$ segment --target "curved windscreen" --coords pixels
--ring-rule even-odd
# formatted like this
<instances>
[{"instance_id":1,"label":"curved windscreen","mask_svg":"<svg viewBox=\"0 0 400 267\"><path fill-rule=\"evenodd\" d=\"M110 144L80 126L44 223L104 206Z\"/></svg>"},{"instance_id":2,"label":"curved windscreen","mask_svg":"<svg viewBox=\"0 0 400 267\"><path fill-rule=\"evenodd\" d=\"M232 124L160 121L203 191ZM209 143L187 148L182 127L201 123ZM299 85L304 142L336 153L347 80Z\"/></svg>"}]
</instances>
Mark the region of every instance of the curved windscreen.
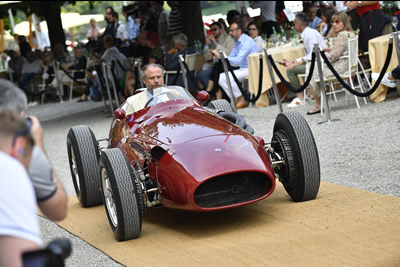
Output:
<instances>
[{"instance_id":1,"label":"curved windscreen","mask_svg":"<svg viewBox=\"0 0 400 267\"><path fill-rule=\"evenodd\" d=\"M194 99L190 93L188 92L183 88L179 86L167 86L158 88L152 90L152 97L148 100L150 101L149 105L153 105L159 103L168 101L172 100L185 99L190 100Z\"/></svg>"}]
</instances>

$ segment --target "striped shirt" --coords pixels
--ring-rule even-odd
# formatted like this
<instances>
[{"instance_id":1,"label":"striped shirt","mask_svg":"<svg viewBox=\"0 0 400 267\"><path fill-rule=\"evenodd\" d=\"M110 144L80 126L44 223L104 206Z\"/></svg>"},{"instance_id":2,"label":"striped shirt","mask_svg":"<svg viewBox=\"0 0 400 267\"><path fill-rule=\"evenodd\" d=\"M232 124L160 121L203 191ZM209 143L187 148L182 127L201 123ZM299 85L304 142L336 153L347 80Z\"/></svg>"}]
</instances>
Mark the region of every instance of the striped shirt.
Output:
<instances>
[{"instance_id":1,"label":"striped shirt","mask_svg":"<svg viewBox=\"0 0 400 267\"><path fill-rule=\"evenodd\" d=\"M169 18L169 34L172 36L182 32L181 14L180 7L178 6L173 6L171 9L171 10Z\"/></svg>"}]
</instances>

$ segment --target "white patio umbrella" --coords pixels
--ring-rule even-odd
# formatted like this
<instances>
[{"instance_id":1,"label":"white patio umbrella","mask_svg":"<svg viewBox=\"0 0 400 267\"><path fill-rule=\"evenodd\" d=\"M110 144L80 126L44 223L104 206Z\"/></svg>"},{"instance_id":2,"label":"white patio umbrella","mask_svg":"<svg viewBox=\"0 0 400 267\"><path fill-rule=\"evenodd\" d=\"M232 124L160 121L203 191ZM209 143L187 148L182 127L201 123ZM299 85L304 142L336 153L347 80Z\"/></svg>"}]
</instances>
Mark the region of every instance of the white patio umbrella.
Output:
<instances>
[{"instance_id":1,"label":"white patio umbrella","mask_svg":"<svg viewBox=\"0 0 400 267\"><path fill-rule=\"evenodd\" d=\"M63 27L63 29L69 29L74 27L83 25L87 24L89 28L89 23L90 19L94 18L97 22L105 20L104 19L104 15L100 14L98 14L80 15L79 13L62 13L61 16L62 23ZM15 26L14 30L16 34L28 36L29 34L29 23L27 20L16 25ZM43 22L40 22L41 29L44 31L48 31L47 25L46 21L41 21ZM36 27L32 24L32 31L34 31Z\"/></svg>"}]
</instances>

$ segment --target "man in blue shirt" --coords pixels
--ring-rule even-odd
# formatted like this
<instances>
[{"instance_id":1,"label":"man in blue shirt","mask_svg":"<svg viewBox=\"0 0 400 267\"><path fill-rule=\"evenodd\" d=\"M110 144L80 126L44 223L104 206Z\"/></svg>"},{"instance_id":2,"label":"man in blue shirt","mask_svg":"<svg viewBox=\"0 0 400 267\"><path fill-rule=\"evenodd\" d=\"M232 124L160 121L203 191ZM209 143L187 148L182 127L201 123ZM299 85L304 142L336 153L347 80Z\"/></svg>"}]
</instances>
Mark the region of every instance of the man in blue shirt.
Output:
<instances>
[{"instance_id":1,"label":"man in blue shirt","mask_svg":"<svg viewBox=\"0 0 400 267\"><path fill-rule=\"evenodd\" d=\"M313 29L316 29L318 25L322 22L322 19L317 16L317 9L315 5L309 5L307 9L307 15L309 18L310 24L309 22L309 27Z\"/></svg>"},{"instance_id":2,"label":"man in blue shirt","mask_svg":"<svg viewBox=\"0 0 400 267\"><path fill-rule=\"evenodd\" d=\"M228 58L229 61L232 66L238 66L240 69L233 70L239 82L242 83L244 78L248 76L248 56L252 53L254 53L258 51L257 47L253 39L249 36L244 33L244 27L243 23L239 22L235 22L230 25L230 30L229 32L235 41L235 44ZM244 99L240 91L238 86L233 78L231 74L229 74L230 82L232 86L232 91L234 96L236 100L236 108L241 109L239 108L247 107L248 103ZM228 96L231 96L229 91L225 73L220 74L218 85L225 91Z\"/></svg>"}]
</instances>

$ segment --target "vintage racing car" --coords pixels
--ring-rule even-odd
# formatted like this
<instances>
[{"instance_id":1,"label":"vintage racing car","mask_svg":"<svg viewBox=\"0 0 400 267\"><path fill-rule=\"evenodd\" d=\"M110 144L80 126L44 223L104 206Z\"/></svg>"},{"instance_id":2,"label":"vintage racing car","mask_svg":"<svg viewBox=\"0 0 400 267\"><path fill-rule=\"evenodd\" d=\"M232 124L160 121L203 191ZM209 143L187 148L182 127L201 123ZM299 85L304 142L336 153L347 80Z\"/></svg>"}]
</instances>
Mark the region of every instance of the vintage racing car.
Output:
<instances>
[{"instance_id":1,"label":"vintage racing car","mask_svg":"<svg viewBox=\"0 0 400 267\"><path fill-rule=\"evenodd\" d=\"M298 202L314 199L319 191L320 179L320 167L317 149L313 135L306 121L297 111L280 112L275 121L271 143L265 143L263 138L253 135L253 129L246 124L242 117L233 112L229 103L225 100L211 101L206 108L199 104L208 100L209 94L201 91L196 101L184 88L174 86L155 89L153 97L138 111L133 111L129 108L128 101L115 111L108 138L101 140L97 140L90 128L83 125L72 127L67 135L67 149L72 178L77 196L82 206L88 207L104 203L110 225L117 239L121 241L139 237L142 226L142 219L147 208L157 206L194 211L211 211L236 207L250 204L266 198L274 191L276 178L281 182L292 199ZM107 141L107 148L100 148L99 143Z\"/></svg>"}]
</instances>

